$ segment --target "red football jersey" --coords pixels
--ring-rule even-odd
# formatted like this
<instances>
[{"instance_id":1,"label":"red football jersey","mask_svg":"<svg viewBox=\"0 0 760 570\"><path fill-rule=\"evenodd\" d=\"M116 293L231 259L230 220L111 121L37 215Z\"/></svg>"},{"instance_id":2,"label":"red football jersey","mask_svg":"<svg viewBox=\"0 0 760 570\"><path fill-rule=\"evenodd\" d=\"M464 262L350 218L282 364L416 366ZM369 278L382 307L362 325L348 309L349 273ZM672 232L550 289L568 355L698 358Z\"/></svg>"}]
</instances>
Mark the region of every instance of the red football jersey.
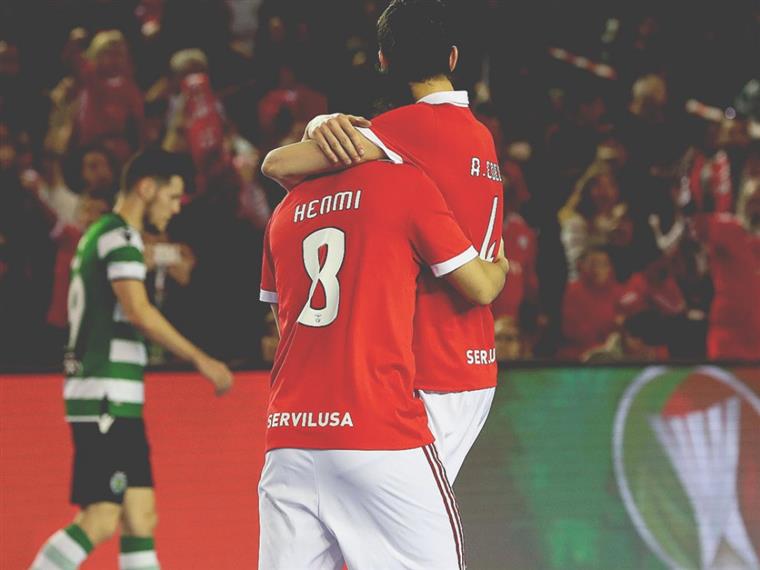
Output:
<instances>
[{"instance_id":1,"label":"red football jersey","mask_svg":"<svg viewBox=\"0 0 760 570\"><path fill-rule=\"evenodd\" d=\"M537 238L536 233L518 213L511 213L506 216L503 231L506 255L510 263L516 261L521 265L524 274L526 297L533 298L538 294L538 279L536 271L537 253Z\"/></svg>"},{"instance_id":2,"label":"red football jersey","mask_svg":"<svg viewBox=\"0 0 760 570\"><path fill-rule=\"evenodd\" d=\"M503 207L503 190L496 152L491 134L471 113L466 91L434 93L411 105L392 110L373 119L371 129L360 129L364 134L383 149L391 160L410 162L422 168L437 185L466 235L479 251L481 258L492 259L497 254L502 233ZM417 364L415 387L431 391L454 392L487 388L496 385L496 364L493 316L490 307L474 306L428 273L421 281L415 318L415 335L414 348Z\"/></svg>"},{"instance_id":3,"label":"red football jersey","mask_svg":"<svg viewBox=\"0 0 760 570\"><path fill-rule=\"evenodd\" d=\"M715 358L757 359L760 355L760 300L758 296L760 289L760 236L748 232L734 216L727 214L713 214L700 220L708 246L710 265L714 287L714 294L709 319L708 342L708 357Z\"/></svg>"},{"instance_id":4,"label":"red football jersey","mask_svg":"<svg viewBox=\"0 0 760 570\"><path fill-rule=\"evenodd\" d=\"M524 270L518 261L509 260L509 278L501 292L491 305L491 309L495 318L505 316L509 316L519 318L520 308L525 298L525 291L526 287Z\"/></svg>"},{"instance_id":5,"label":"red football jersey","mask_svg":"<svg viewBox=\"0 0 760 570\"><path fill-rule=\"evenodd\" d=\"M181 90L185 102L183 111L184 113L186 140L195 166L200 187L205 190L207 179L212 172L222 164L226 164L231 158L225 147L225 120L217 98L212 89L208 75L204 73L195 73L185 77L181 84Z\"/></svg>"},{"instance_id":6,"label":"red football jersey","mask_svg":"<svg viewBox=\"0 0 760 570\"><path fill-rule=\"evenodd\" d=\"M590 287L579 278L568 283L564 295L562 309L562 317L563 343L557 352L557 357L563 359L577 359L587 351L605 342L610 334L615 331L618 306L623 291L621 285L612 280L602 287Z\"/></svg>"},{"instance_id":7,"label":"red football jersey","mask_svg":"<svg viewBox=\"0 0 760 570\"><path fill-rule=\"evenodd\" d=\"M509 275L503 290L492 304L492 311L495 317L507 315L517 317L522 303L525 299L534 300L538 294L538 280L536 270L537 244L535 232L518 213L511 213L506 216L503 227L503 237L509 263Z\"/></svg>"},{"instance_id":8,"label":"red football jersey","mask_svg":"<svg viewBox=\"0 0 760 570\"><path fill-rule=\"evenodd\" d=\"M673 316L683 313L686 309L686 301L677 282L673 276L669 275L661 282L652 282L642 271L633 275L623 286L623 293L620 299L619 307L622 314L631 315L647 310L655 310L664 315Z\"/></svg>"},{"instance_id":9,"label":"red football jersey","mask_svg":"<svg viewBox=\"0 0 760 570\"><path fill-rule=\"evenodd\" d=\"M414 394L415 361L412 349L415 296L421 264L426 264L435 275L443 276L477 257L477 253L463 233L434 183L415 167L379 161L303 183L288 194L275 211L265 233L261 301L277 303L281 338L274 364L268 414L267 449L283 447L331 449L410 449L432 442L423 403Z\"/></svg>"}]
</instances>

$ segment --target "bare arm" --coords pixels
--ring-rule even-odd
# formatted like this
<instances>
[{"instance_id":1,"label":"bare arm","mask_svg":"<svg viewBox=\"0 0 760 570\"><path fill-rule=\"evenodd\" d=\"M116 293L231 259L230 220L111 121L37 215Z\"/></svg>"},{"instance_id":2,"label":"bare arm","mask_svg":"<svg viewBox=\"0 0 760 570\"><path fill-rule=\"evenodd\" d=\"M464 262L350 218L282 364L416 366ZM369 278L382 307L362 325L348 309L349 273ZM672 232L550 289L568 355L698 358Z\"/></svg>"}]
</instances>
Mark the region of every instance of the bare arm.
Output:
<instances>
[{"instance_id":1,"label":"bare arm","mask_svg":"<svg viewBox=\"0 0 760 570\"><path fill-rule=\"evenodd\" d=\"M509 268L508 262L504 255L503 240L498 257L492 262L486 261L478 257L465 264L444 277L460 294L473 303L481 305L488 305L494 301L504 286Z\"/></svg>"},{"instance_id":2,"label":"bare arm","mask_svg":"<svg viewBox=\"0 0 760 570\"><path fill-rule=\"evenodd\" d=\"M59 222L58 214L49 206L41 196L42 190L43 182L39 174L33 171L27 171L22 174L20 178L22 186L28 191L28 194L32 200L33 207L37 209L43 219L49 230L52 230Z\"/></svg>"},{"instance_id":3,"label":"bare arm","mask_svg":"<svg viewBox=\"0 0 760 570\"><path fill-rule=\"evenodd\" d=\"M191 362L198 370L204 376L214 384L217 394L223 394L232 387L233 379L231 373L225 364L210 357L193 344L177 331L169 322L150 302L143 282L135 279L112 281L112 287L127 320L148 338L170 351L181 359Z\"/></svg>"},{"instance_id":4,"label":"bare arm","mask_svg":"<svg viewBox=\"0 0 760 570\"><path fill-rule=\"evenodd\" d=\"M358 117L340 115L328 119L308 130L302 142L275 149L269 152L262 163L262 173L277 182L286 189L290 189L308 177L335 171L365 162L385 158L385 152L368 139L354 127L351 121L360 126L368 126L370 122Z\"/></svg>"},{"instance_id":5,"label":"bare arm","mask_svg":"<svg viewBox=\"0 0 760 570\"><path fill-rule=\"evenodd\" d=\"M261 167L262 174L277 182L286 189L289 190L310 176L341 170L343 165L332 163L322 152L314 141L303 141L272 150L265 157Z\"/></svg>"}]
</instances>

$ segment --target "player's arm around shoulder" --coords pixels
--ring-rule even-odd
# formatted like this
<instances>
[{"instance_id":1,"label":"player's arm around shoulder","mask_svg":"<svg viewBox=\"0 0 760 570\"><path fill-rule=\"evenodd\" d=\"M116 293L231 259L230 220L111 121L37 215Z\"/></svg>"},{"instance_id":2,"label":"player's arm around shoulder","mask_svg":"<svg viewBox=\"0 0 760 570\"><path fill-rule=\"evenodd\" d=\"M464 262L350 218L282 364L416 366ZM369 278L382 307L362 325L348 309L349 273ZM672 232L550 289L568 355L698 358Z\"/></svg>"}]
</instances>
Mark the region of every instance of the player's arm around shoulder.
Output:
<instances>
[{"instance_id":1,"label":"player's arm around shoulder","mask_svg":"<svg viewBox=\"0 0 760 570\"><path fill-rule=\"evenodd\" d=\"M361 117L339 114L317 116L307 127L302 141L272 150L266 156L261 166L262 173L288 190L309 177L339 170L365 162L385 158L385 153L356 128L370 126L371 122Z\"/></svg>"},{"instance_id":2,"label":"player's arm around shoulder","mask_svg":"<svg viewBox=\"0 0 760 570\"><path fill-rule=\"evenodd\" d=\"M233 386L233 375L225 364L207 355L178 332L148 299L147 292L143 282L136 279L120 279L111 281L111 286L126 319L130 323L150 340L159 344L182 359L191 362L202 375L212 382L218 395L225 393Z\"/></svg>"},{"instance_id":3,"label":"player's arm around shoulder","mask_svg":"<svg viewBox=\"0 0 760 570\"><path fill-rule=\"evenodd\" d=\"M381 114L370 121L362 117L340 114L318 116L307 125L303 140L314 141L329 161L338 167L349 167L373 160L388 159L397 164L414 161L415 148L419 148L422 141L428 139L435 131L435 117L428 107L413 104L397 108Z\"/></svg>"}]
</instances>

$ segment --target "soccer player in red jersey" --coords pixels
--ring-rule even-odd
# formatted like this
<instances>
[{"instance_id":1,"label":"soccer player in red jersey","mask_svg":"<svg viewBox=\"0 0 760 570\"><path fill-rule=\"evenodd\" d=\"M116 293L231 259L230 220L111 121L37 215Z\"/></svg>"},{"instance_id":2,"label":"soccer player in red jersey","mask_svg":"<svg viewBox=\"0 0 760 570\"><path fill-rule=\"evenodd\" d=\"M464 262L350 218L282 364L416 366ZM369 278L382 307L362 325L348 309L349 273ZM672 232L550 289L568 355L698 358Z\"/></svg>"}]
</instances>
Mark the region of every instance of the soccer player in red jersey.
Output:
<instances>
[{"instance_id":1,"label":"soccer player in red jersey","mask_svg":"<svg viewBox=\"0 0 760 570\"><path fill-rule=\"evenodd\" d=\"M456 502L433 442L423 403L414 393L415 365L413 334L417 281L422 265L460 292L463 304L489 305L503 286L508 266L501 250L495 262L483 261L461 230L433 182L414 166L378 161L303 183L292 191L276 209L266 229L260 299L272 304L282 334L272 371L266 438L267 455L259 486L261 533L259 567L266 570L300 568L391 568L465 568L462 537Z\"/></svg>"},{"instance_id":2,"label":"soccer player in red jersey","mask_svg":"<svg viewBox=\"0 0 760 570\"><path fill-rule=\"evenodd\" d=\"M485 260L492 260L499 247L502 231L502 182L492 137L486 127L476 120L469 108L466 91L454 91L451 79L458 57L443 4L436 0L394 0L377 21L381 66L400 84L408 85L417 104L400 107L375 118L370 125L365 119L341 115L316 118L307 129L307 141L273 150L266 158L261 170L287 188L308 176L380 158L412 163L423 169L439 188L460 226ZM489 307L470 305L427 271L420 282L415 320L414 351L417 362L415 385L425 403L432 429L450 481L454 481L465 458L487 418L497 381L493 317ZM352 123L365 126L354 129Z\"/></svg>"},{"instance_id":3,"label":"soccer player in red jersey","mask_svg":"<svg viewBox=\"0 0 760 570\"><path fill-rule=\"evenodd\" d=\"M723 213L698 215L696 227L699 236L707 246L715 293L710 311L707 341L707 354L710 359L726 359L757 360L760 356L760 253L760 181L750 180L744 184L738 202L736 216Z\"/></svg>"}]
</instances>

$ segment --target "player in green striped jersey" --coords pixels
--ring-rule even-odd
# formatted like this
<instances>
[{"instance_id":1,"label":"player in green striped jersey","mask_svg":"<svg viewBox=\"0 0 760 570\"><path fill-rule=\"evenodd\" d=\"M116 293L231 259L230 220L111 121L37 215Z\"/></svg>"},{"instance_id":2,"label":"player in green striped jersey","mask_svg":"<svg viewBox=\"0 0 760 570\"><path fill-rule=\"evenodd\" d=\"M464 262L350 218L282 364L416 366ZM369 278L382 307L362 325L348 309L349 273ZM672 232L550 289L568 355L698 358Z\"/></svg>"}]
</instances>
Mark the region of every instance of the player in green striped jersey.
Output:
<instances>
[{"instance_id":1,"label":"player in green striped jersey","mask_svg":"<svg viewBox=\"0 0 760 570\"><path fill-rule=\"evenodd\" d=\"M163 232L173 216L179 212L184 187L176 157L163 151L151 150L135 155L125 168L119 197L113 212L104 216L90 227L80 241L72 264L68 303L70 335L65 361L64 395L67 419L71 426L75 454L71 502L82 507L73 524L55 533L42 547L32 565L33 570L76 569L95 546L109 538L121 524L120 569L159 569L153 541L156 518L152 472L142 413L144 398L143 370L147 362L145 337L161 345L181 358L193 363L200 373L212 382L218 395L231 389L233 379L229 369L222 363L208 356L180 334L149 301L144 283L146 269L140 232L149 225Z\"/></svg>"}]
</instances>

